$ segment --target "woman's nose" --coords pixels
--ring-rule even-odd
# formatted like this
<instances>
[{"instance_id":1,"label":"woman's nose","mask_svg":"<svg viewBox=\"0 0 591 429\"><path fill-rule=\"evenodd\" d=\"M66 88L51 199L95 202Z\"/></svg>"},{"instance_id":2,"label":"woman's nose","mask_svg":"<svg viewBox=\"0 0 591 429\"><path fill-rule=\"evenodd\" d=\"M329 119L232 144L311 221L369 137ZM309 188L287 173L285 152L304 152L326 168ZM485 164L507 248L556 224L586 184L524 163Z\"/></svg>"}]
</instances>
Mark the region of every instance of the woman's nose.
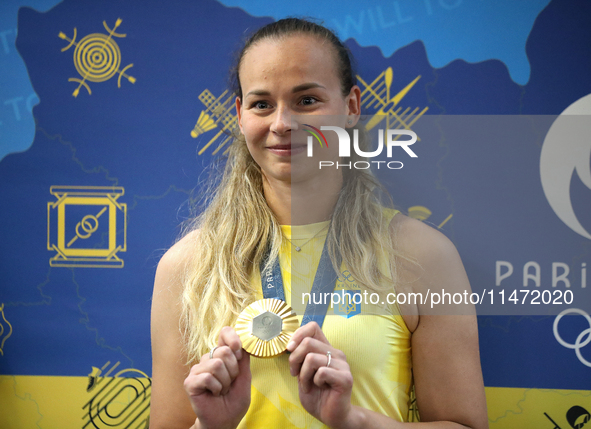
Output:
<instances>
[{"instance_id":1,"label":"woman's nose","mask_svg":"<svg viewBox=\"0 0 591 429\"><path fill-rule=\"evenodd\" d=\"M271 127L271 131L279 135L283 135L292 129L292 113L290 109L286 107L281 107L276 110Z\"/></svg>"}]
</instances>

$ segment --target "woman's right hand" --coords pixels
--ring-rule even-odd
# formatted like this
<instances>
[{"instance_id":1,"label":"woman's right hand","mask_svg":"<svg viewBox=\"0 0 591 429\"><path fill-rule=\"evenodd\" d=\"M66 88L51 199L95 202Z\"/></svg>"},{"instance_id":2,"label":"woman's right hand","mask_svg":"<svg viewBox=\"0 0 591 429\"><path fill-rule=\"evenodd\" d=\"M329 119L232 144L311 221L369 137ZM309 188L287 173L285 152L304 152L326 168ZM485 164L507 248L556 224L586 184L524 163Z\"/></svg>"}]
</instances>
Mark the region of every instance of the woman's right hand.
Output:
<instances>
[{"instance_id":1,"label":"woman's right hand","mask_svg":"<svg viewBox=\"0 0 591 429\"><path fill-rule=\"evenodd\" d=\"M235 429L250 407L251 390L250 356L242 348L240 339L233 328L227 326L221 330L218 340L218 346L215 350L211 359L209 353L202 356L200 363L193 366L184 382L184 386L190 400L192 407L198 418L198 428L203 429L218 428L223 429L230 428Z\"/></svg>"}]
</instances>

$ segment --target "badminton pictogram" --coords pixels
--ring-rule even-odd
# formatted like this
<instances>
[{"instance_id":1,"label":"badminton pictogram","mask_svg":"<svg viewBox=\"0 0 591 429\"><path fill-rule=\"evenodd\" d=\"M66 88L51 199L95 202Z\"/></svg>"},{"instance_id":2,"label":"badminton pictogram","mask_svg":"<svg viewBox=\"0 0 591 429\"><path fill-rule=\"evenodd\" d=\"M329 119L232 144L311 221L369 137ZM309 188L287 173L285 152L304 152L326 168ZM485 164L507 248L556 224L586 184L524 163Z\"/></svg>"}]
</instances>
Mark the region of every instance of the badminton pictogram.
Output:
<instances>
[{"instance_id":1,"label":"badminton pictogram","mask_svg":"<svg viewBox=\"0 0 591 429\"><path fill-rule=\"evenodd\" d=\"M58 35L60 38L69 42L69 45L60 50L64 52L73 46L75 46L73 57L74 64L82 79L74 78L69 78L69 82L78 82L78 87L73 91L73 96L77 97L82 86L88 91L89 95L92 93L90 88L86 81L97 82L103 82L119 74L117 83L119 88L121 87L121 78L124 77L131 83L135 83L137 79L125 73L129 68L133 67L133 63L128 65L121 69L121 51L113 37L123 38L127 35L114 32L121 25L122 21L119 17L116 22L114 28L110 29L105 21L102 22L108 34L96 33L88 35L78 42L76 41L78 29L74 28L74 34L72 40L61 31Z\"/></svg>"},{"instance_id":2,"label":"badminton pictogram","mask_svg":"<svg viewBox=\"0 0 591 429\"><path fill-rule=\"evenodd\" d=\"M218 128L218 132L199 150L198 154L201 155L219 138L222 140L213 151L212 154L214 155L223 148L226 144L232 140L232 130L238 126L237 116L233 112L235 98L233 94L228 94L228 90L224 91L219 97L215 97L207 88L199 95L199 99L207 108L201 112L197 122L190 134L194 139L208 131Z\"/></svg>"}]
</instances>

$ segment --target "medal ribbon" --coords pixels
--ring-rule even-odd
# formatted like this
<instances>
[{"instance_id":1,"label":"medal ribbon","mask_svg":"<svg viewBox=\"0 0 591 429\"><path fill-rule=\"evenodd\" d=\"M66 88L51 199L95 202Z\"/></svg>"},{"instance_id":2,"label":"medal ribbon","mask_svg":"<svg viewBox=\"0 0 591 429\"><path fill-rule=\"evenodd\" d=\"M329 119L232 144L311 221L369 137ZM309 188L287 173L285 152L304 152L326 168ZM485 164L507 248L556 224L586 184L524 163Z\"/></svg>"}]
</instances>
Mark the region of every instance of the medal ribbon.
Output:
<instances>
[{"instance_id":1,"label":"medal ribbon","mask_svg":"<svg viewBox=\"0 0 591 429\"><path fill-rule=\"evenodd\" d=\"M326 300L324 294L333 292L338 276L331 262L327 247L327 241L326 239L322 252L318 267L314 279L310 295L310 299L306 307L301 326L313 321L322 327L328 308L330 300ZM285 295L281 270L278 258L277 257L270 269L264 270L265 264L269 257L268 251L260 265L261 275L261 280L264 299L273 298L285 301ZM319 304L314 303L314 296L322 298ZM338 266L340 266L340 257L338 261Z\"/></svg>"}]
</instances>

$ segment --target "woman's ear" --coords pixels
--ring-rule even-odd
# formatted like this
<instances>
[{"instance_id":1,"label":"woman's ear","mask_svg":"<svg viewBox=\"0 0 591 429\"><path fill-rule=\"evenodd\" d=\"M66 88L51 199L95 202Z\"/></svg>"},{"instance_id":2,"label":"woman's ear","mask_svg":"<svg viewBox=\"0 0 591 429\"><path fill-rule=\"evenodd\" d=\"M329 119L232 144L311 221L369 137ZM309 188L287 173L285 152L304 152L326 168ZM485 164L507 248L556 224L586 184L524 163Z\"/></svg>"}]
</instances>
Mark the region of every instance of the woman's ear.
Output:
<instances>
[{"instance_id":1,"label":"woman's ear","mask_svg":"<svg viewBox=\"0 0 591 429\"><path fill-rule=\"evenodd\" d=\"M243 131L241 122L242 110L241 112L242 105L239 97L237 96L235 101L237 117L239 127L242 134L244 134Z\"/></svg>"},{"instance_id":2,"label":"woman's ear","mask_svg":"<svg viewBox=\"0 0 591 429\"><path fill-rule=\"evenodd\" d=\"M359 86L354 85L347 96L346 99L348 114L347 126L351 127L356 125L359 119L360 115L360 108L361 100L360 102L361 92Z\"/></svg>"}]
</instances>

